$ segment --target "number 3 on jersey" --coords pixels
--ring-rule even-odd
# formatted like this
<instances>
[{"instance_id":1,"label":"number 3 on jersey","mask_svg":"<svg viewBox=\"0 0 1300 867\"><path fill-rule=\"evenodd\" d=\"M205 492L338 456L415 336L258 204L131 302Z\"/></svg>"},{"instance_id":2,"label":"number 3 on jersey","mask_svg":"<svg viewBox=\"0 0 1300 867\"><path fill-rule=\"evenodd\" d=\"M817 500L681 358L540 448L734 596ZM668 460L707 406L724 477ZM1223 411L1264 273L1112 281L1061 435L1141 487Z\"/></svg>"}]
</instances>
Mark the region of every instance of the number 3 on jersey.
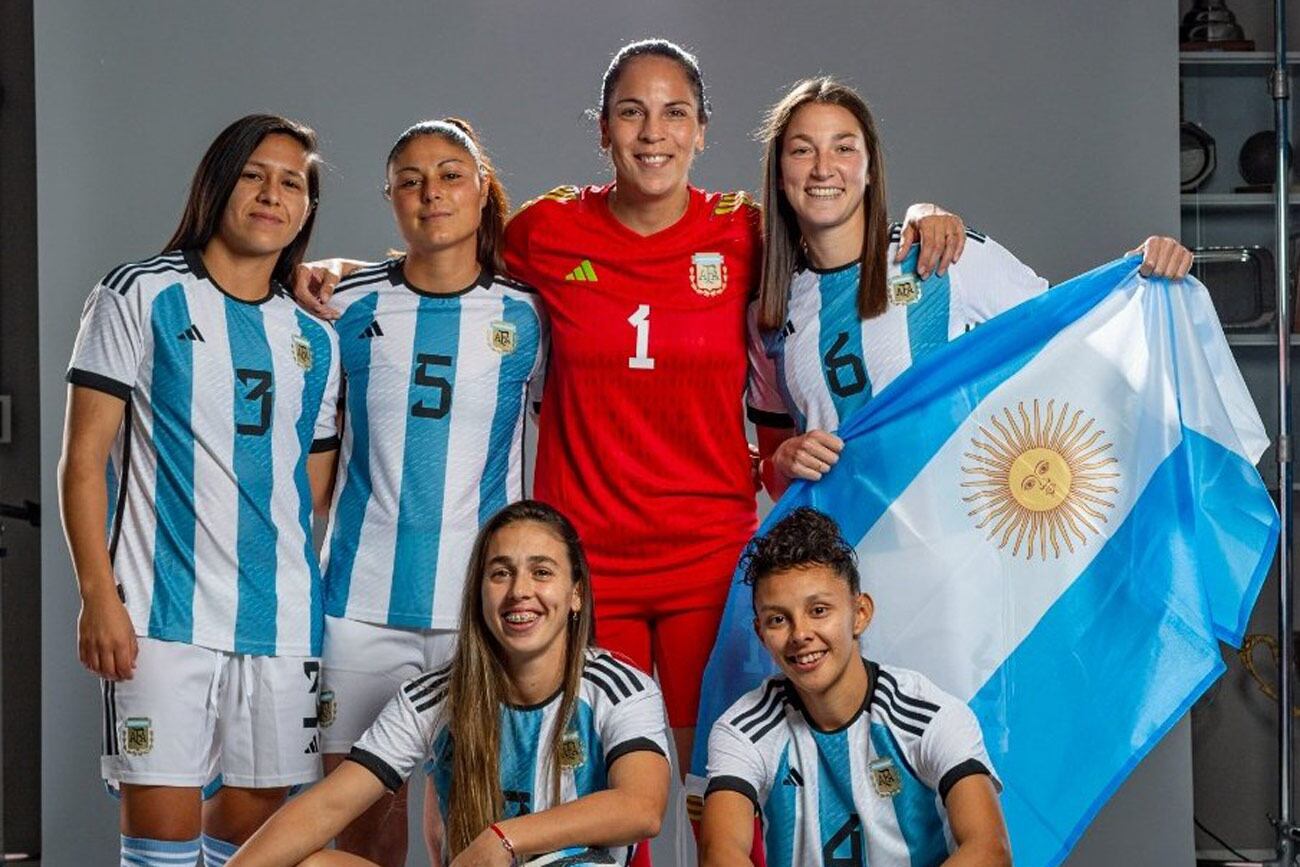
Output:
<instances>
[{"instance_id":1,"label":"number 3 on jersey","mask_svg":"<svg viewBox=\"0 0 1300 867\"><path fill-rule=\"evenodd\" d=\"M649 304L640 304L632 315L628 317L627 321L635 330L635 355L628 358L628 368L638 370L655 370L655 359L648 354L651 309Z\"/></svg>"}]
</instances>

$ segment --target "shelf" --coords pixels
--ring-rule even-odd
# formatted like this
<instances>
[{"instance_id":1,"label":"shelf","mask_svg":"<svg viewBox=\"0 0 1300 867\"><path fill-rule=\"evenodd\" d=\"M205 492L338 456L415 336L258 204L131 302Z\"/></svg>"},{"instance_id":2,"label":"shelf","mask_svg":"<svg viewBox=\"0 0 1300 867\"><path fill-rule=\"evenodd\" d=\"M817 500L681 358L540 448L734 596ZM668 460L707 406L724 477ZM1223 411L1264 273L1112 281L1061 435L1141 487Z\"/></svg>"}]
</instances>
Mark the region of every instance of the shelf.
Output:
<instances>
[{"instance_id":1,"label":"shelf","mask_svg":"<svg viewBox=\"0 0 1300 867\"><path fill-rule=\"evenodd\" d=\"M1259 333L1225 332L1225 336L1229 345L1236 346L1259 347L1277 347L1277 335L1271 332ZM1291 334L1290 343L1292 347L1300 346L1300 334Z\"/></svg>"},{"instance_id":2,"label":"shelf","mask_svg":"<svg viewBox=\"0 0 1300 867\"><path fill-rule=\"evenodd\" d=\"M1180 205L1183 210L1210 209L1219 210L1254 209L1273 207L1275 199L1272 193L1221 193L1199 194L1180 194ZM1289 198L1289 205L1300 205L1300 194L1293 192Z\"/></svg>"},{"instance_id":3,"label":"shelf","mask_svg":"<svg viewBox=\"0 0 1300 867\"><path fill-rule=\"evenodd\" d=\"M1249 52L1231 51L1197 51L1193 52L1179 52L1179 66L1256 66L1271 66L1274 62L1274 52L1256 51ZM1300 52L1287 52L1287 65L1300 65Z\"/></svg>"}]
</instances>

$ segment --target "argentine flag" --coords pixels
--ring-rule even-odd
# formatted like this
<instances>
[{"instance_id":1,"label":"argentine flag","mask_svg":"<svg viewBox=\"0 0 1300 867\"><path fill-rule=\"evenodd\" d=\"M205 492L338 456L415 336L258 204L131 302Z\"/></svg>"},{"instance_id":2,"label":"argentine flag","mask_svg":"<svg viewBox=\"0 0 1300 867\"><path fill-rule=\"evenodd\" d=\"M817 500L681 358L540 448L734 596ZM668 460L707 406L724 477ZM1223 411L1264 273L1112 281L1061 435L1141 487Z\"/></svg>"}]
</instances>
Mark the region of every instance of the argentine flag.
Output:
<instances>
[{"instance_id":1,"label":"argentine flag","mask_svg":"<svg viewBox=\"0 0 1300 867\"><path fill-rule=\"evenodd\" d=\"M1017 865L1055 865L1064 859L1098 810L1143 757L1224 669L1217 642L1238 645L1277 544L1279 515L1254 465L1269 443L1203 286L1191 279L1175 284L1141 278L1132 257L1099 267L997 317L914 365L841 428L845 446L837 465L818 484L796 483L778 503L763 529L797 506L810 505L833 516L858 554L865 588L875 599L876 615L863 640L868 658L919 671L970 705L980 722L988 751L1005 786L1002 800ZM709 728L729 705L776 669L753 633L750 587L734 582L705 678L692 770L704 774Z\"/></svg>"}]
</instances>

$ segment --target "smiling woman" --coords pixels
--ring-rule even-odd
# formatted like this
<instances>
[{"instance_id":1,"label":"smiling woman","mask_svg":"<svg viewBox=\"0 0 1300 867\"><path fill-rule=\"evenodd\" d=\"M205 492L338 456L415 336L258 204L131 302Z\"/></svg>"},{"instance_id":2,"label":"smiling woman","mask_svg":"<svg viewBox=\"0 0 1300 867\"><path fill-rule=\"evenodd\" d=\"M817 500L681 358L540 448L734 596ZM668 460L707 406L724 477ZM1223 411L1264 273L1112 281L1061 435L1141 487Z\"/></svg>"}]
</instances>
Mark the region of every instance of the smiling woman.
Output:
<instances>
[{"instance_id":1,"label":"smiling woman","mask_svg":"<svg viewBox=\"0 0 1300 867\"><path fill-rule=\"evenodd\" d=\"M663 702L655 682L607 652L591 646L592 602L586 558L574 528L557 510L528 499L505 508L487 521L475 542L464 591L459 642L452 662L408 681L359 740L344 763L321 783L277 813L230 862L231 867L306 863L314 865L363 863L347 854L320 849L342 827L429 760L437 782L438 806L446 822L450 865L513 864L543 853L555 853L561 863L628 864L635 842L657 834L666 804L669 781Z\"/></svg>"},{"instance_id":2,"label":"smiling woman","mask_svg":"<svg viewBox=\"0 0 1300 867\"><path fill-rule=\"evenodd\" d=\"M232 123L216 138L197 168L182 221L159 257L114 268L95 288L85 308L67 377L70 389L60 483L64 523L83 601L77 632L82 664L104 679L104 779L121 789L122 863L146 865L193 863L202 844L207 864L218 864L276 808L290 786L318 778L316 713L321 635L320 573L311 545L313 508L326 502L337 444L338 352L332 329L297 308L278 285L300 261L311 231L320 183L312 130L281 117L254 114ZM205 806L199 797L216 774L224 784ZM110 463L120 484L111 504L104 480Z\"/></svg>"}]
</instances>

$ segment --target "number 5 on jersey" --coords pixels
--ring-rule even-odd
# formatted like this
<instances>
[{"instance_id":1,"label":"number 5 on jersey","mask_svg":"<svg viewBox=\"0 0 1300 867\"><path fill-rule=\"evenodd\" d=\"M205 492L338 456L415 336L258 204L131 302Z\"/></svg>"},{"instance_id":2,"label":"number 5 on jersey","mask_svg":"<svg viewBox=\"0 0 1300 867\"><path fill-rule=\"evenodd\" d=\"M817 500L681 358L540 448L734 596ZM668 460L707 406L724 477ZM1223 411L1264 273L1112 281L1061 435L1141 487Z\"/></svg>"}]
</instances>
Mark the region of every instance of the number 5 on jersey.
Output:
<instances>
[{"instance_id":1,"label":"number 5 on jersey","mask_svg":"<svg viewBox=\"0 0 1300 867\"><path fill-rule=\"evenodd\" d=\"M650 326L649 320L651 311L650 304L640 304L632 315L628 317L627 321L635 330L635 355L628 358L628 368L639 370L655 370L655 359L649 356L648 349Z\"/></svg>"}]
</instances>

